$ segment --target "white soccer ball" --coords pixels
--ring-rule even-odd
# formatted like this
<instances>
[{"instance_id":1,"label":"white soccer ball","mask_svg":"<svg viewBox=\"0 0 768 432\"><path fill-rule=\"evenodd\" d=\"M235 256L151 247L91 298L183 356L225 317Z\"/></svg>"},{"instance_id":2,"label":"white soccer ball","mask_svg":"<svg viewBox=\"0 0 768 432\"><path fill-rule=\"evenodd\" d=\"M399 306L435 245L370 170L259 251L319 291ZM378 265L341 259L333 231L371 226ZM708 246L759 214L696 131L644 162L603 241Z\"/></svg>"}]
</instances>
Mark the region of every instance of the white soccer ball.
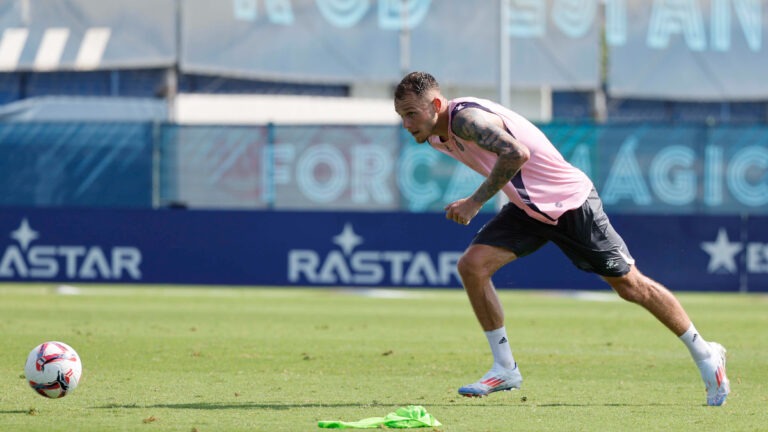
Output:
<instances>
[{"instance_id":1,"label":"white soccer ball","mask_svg":"<svg viewBox=\"0 0 768 432\"><path fill-rule=\"evenodd\" d=\"M53 398L61 398L72 392L77 386L82 374L82 364L79 356L73 348L63 342L51 341L40 344L30 352L25 365L25 374L31 388L44 397Z\"/></svg>"}]
</instances>

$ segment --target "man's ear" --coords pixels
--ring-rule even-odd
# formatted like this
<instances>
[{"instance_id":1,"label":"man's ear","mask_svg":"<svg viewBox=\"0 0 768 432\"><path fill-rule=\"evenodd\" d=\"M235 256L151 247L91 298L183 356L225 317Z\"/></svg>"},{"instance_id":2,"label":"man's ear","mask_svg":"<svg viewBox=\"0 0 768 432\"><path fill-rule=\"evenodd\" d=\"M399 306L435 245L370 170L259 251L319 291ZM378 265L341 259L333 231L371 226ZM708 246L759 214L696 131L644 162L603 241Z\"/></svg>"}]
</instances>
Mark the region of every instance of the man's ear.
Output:
<instances>
[{"instance_id":1,"label":"man's ear","mask_svg":"<svg viewBox=\"0 0 768 432\"><path fill-rule=\"evenodd\" d=\"M442 102L441 98L437 97L435 97L434 99L433 97L432 103L436 113L439 113L442 107Z\"/></svg>"}]
</instances>

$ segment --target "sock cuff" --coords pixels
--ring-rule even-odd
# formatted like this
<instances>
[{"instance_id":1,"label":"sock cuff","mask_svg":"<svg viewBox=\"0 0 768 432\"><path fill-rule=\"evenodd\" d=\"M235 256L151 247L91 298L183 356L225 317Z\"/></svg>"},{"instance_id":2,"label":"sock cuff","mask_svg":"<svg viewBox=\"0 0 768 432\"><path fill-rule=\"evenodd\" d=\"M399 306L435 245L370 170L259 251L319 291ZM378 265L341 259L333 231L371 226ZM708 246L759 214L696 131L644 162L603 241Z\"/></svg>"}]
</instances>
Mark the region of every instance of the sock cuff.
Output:
<instances>
[{"instance_id":1,"label":"sock cuff","mask_svg":"<svg viewBox=\"0 0 768 432\"><path fill-rule=\"evenodd\" d=\"M494 358L494 364L505 369L510 369L514 367L515 362L507 336L505 326L500 328L485 332L492 353Z\"/></svg>"},{"instance_id":2,"label":"sock cuff","mask_svg":"<svg viewBox=\"0 0 768 432\"><path fill-rule=\"evenodd\" d=\"M680 336L680 340L686 345L695 361L699 361L704 360L710 357L710 346L701 336L695 326L691 323L690 327L684 334Z\"/></svg>"},{"instance_id":3,"label":"sock cuff","mask_svg":"<svg viewBox=\"0 0 768 432\"><path fill-rule=\"evenodd\" d=\"M506 335L506 331L505 326L503 326L495 330L485 331L486 336L502 336Z\"/></svg>"},{"instance_id":4,"label":"sock cuff","mask_svg":"<svg viewBox=\"0 0 768 432\"><path fill-rule=\"evenodd\" d=\"M690 343L694 342L697 337L699 337L698 332L693 323L691 322L690 326L689 326L688 330L680 336L678 337L684 342L690 342Z\"/></svg>"}]
</instances>

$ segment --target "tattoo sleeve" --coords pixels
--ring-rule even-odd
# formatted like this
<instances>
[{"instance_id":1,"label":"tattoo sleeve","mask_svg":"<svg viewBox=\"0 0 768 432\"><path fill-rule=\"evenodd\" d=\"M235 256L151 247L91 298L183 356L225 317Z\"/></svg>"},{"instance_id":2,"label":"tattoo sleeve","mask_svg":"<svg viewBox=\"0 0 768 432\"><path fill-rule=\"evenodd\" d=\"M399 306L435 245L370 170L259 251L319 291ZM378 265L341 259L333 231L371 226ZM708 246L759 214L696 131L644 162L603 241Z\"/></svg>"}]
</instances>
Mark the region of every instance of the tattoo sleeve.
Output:
<instances>
[{"instance_id":1,"label":"tattoo sleeve","mask_svg":"<svg viewBox=\"0 0 768 432\"><path fill-rule=\"evenodd\" d=\"M468 108L458 112L452 119L451 129L459 138L477 143L479 147L498 155L497 161L486 179L471 197L476 202L485 203L507 184L517 173L529 157L529 151L507 131L494 121L491 114L475 108Z\"/></svg>"}]
</instances>

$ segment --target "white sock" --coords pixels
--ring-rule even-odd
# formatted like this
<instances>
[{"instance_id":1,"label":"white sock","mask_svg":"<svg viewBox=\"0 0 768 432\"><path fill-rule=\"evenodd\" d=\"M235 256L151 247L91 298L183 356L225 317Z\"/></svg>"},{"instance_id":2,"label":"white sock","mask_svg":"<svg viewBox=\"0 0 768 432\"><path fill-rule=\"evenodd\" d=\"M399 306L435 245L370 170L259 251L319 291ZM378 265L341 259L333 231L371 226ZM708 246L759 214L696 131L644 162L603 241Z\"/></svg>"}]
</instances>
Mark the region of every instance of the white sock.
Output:
<instances>
[{"instance_id":1,"label":"white sock","mask_svg":"<svg viewBox=\"0 0 768 432\"><path fill-rule=\"evenodd\" d=\"M709 345L698 332L692 322L689 328L680 338L680 339L686 346L689 350L693 358L696 362L709 358L711 354Z\"/></svg>"},{"instance_id":2,"label":"white sock","mask_svg":"<svg viewBox=\"0 0 768 432\"><path fill-rule=\"evenodd\" d=\"M499 366L508 369L512 369L515 367L515 363L506 333L505 327L494 330L485 332L487 338L494 358L494 367Z\"/></svg>"}]
</instances>

